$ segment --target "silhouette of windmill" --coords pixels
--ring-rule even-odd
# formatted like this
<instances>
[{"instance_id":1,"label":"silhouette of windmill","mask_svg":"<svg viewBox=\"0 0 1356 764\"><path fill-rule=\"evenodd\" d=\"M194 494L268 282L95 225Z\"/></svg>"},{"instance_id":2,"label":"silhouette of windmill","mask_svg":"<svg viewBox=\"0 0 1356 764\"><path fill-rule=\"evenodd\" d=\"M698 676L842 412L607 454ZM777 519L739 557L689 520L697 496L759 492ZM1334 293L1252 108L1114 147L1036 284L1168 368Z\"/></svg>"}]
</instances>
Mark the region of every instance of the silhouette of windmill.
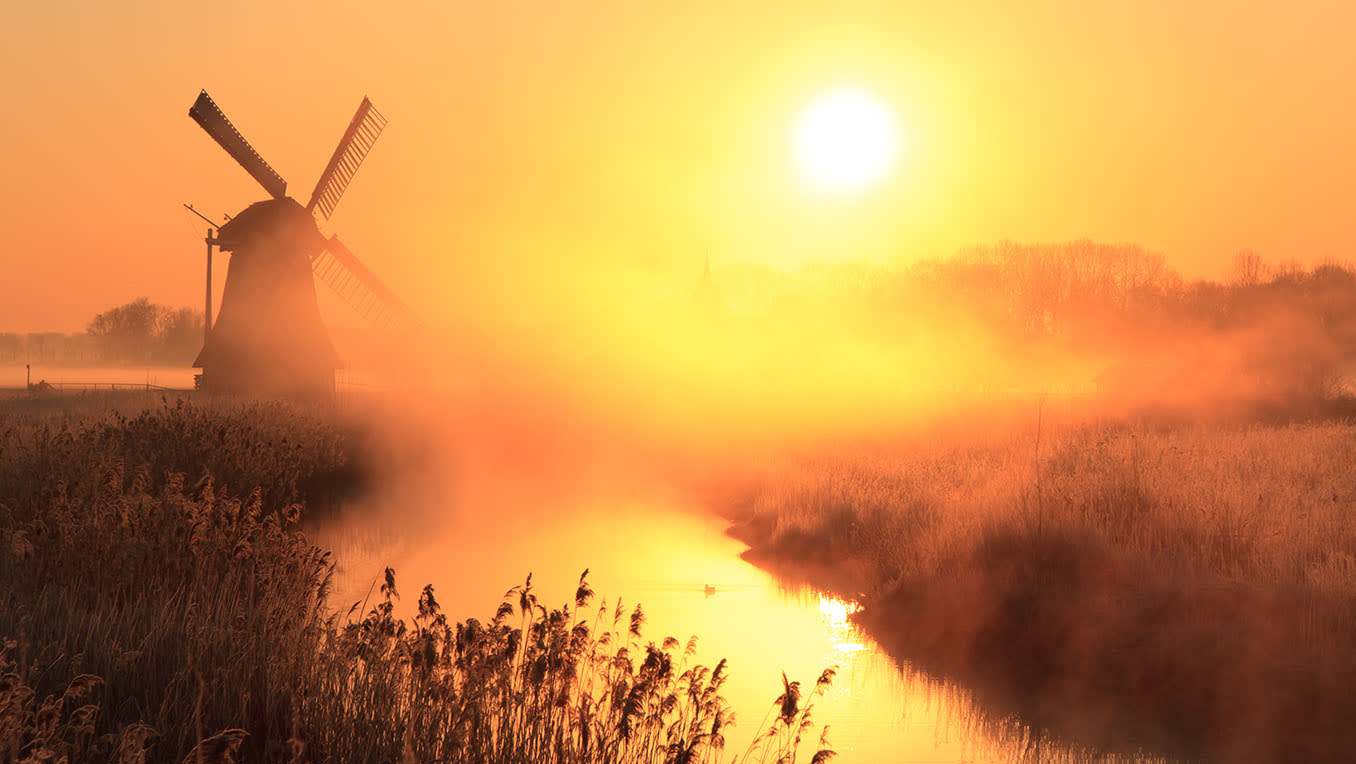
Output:
<instances>
[{"instance_id":1,"label":"silhouette of windmill","mask_svg":"<svg viewBox=\"0 0 1356 764\"><path fill-rule=\"evenodd\" d=\"M268 192L272 198L251 205L207 236L206 328L203 348L193 365L202 368L196 386L209 391L257 395L327 395L333 392L338 358L319 314L313 277L325 281L360 314L383 327L410 328L419 322L388 287L336 237L322 235L316 219L328 219L351 180L388 121L364 98L305 206L286 195L287 182L252 148L204 89L189 110L189 115ZM217 322L212 321L212 248L232 252Z\"/></svg>"}]
</instances>

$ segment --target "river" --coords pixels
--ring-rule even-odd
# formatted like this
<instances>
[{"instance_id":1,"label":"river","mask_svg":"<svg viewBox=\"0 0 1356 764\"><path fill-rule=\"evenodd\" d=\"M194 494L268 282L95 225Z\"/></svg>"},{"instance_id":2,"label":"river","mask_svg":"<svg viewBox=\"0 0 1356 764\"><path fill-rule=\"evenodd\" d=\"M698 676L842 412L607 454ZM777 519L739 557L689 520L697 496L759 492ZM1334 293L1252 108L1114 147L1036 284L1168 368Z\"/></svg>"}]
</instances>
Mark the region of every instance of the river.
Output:
<instances>
[{"instance_id":1,"label":"river","mask_svg":"<svg viewBox=\"0 0 1356 764\"><path fill-rule=\"evenodd\" d=\"M768 573L740 559L743 545L725 535L723 521L697 510L638 501L630 506L582 504L543 513L491 512L446 519L436 531L404 534L399 527L346 524L343 533L327 532L318 540L338 553L337 603L346 606L374 591L384 565L394 566L407 607L424 584L432 583L438 600L450 617L488 619L506 590L530 573L542 604L555 608L571 600L580 571L588 567L593 589L611 605L620 596L628 607L640 601L647 618L644 637L657 643L666 636L699 638L697 660L709 666L727 657L731 676L724 693L739 715L722 760L743 752L779 693L782 673L810 688L822 669L836 665L839 674L831 690L816 702L815 719L830 726L829 741L844 763L1007 761L1022 756L1021 745L993 738L972 721L977 718L966 691L901 668L853 625L849 617L854 604L804 588L788 588ZM808 742L802 754L808 757L814 750Z\"/></svg>"}]
</instances>

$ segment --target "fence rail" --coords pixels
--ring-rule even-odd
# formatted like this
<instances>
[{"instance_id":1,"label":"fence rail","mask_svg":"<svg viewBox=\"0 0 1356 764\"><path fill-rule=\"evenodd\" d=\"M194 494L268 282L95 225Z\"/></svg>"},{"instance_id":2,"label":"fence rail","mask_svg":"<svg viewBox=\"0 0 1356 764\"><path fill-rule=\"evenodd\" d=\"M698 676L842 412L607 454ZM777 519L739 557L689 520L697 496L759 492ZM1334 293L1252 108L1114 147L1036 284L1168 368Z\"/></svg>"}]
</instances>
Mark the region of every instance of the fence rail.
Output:
<instances>
[{"instance_id":1,"label":"fence rail","mask_svg":"<svg viewBox=\"0 0 1356 764\"><path fill-rule=\"evenodd\" d=\"M36 383L30 383L26 388L21 386L0 389L22 392L26 391L34 394L53 393L66 393L96 391L136 391L159 392L186 392L189 388L165 386L151 383L113 382L89 382L69 381L49 382L43 381Z\"/></svg>"}]
</instances>

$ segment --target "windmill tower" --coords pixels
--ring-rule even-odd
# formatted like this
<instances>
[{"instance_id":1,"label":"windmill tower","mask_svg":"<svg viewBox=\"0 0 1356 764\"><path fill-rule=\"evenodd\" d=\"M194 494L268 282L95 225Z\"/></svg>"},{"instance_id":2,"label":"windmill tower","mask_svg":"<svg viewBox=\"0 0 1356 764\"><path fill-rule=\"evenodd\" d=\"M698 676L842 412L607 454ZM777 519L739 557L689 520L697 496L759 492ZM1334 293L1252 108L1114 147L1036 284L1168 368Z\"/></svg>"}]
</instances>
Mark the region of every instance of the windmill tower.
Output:
<instances>
[{"instance_id":1,"label":"windmill tower","mask_svg":"<svg viewBox=\"0 0 1356 764\"><path fill-rule=\"evenodd\" d=\"M417 320L401 302L336 236L326 237L318 228L318 220L327 220L387 121L365 97L304 207L286 194L287 183L249 144L204 90L190 109L188 114L270 194L271 199L254 203L207 236L206 328L204 346L193 365L202 369L197 386L209 391L255 395L324 396L334 391L334 373L339 361L319 313L314 282L318 276L361 314L382 326L417 326ZM217 320L213 324L211 271L213 247L232 253Z\"/></svg>"}]
</instances>

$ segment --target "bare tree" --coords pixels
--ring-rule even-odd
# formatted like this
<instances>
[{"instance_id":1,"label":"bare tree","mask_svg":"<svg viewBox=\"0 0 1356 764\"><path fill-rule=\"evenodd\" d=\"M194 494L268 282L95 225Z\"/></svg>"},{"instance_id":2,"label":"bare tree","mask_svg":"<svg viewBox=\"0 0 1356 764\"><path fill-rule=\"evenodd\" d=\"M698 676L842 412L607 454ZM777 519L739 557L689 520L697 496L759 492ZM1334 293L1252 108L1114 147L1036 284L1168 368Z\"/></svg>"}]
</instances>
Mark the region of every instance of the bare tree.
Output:
<instances>
[{"instance_id":1,"label":"bare tree","mask_svg":"<svg viewBox=\"0 0 1356 764\"><path fill-rule=\"evenodd\" d=\"M191 359L201 342L203 325L201 314L190 308L172 309L152 303L143 297L99 314L88 325L87 334L93 341L102 360L125 362L146 362L156 360L172 362L185 362Z\"/></svg>"}]
</instances>

